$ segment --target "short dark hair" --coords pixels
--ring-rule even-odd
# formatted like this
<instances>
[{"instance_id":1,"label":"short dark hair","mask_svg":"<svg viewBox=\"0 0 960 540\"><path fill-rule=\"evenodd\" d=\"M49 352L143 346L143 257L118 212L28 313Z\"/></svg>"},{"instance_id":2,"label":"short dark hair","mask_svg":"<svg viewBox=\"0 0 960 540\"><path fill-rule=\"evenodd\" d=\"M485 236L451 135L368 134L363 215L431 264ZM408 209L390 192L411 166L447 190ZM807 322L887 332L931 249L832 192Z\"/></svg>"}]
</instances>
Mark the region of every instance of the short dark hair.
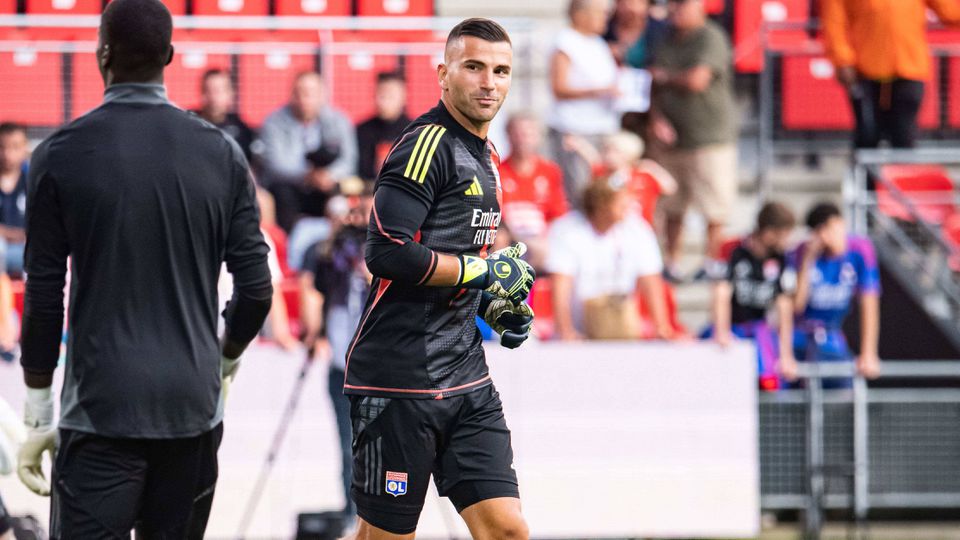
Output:
<instances>
[{"instance_id":1,"label":"short dark hair","mask_svg":"<svg viewBox=\"0 0 960 540\"><path fill-rule=\"evenodd\" d=\"M405 85L405 79L404 75L400 72L396 71L388 71L384 72L378 73L376 81L377 85L389 82L398 82Z\"/></svg>"},{"instance_id":2,"label":"short dark hair","mask_svg":"<svg viewBox=\"0 0 960 540\"><path fill-rule=\"evenodd\" d=\"M167 63L171 46L173 24L170 12L160 0L113 0L107 6L102 15L100 30L104 44L110 45L110 57L111 67L117 71L147 76L162 70Z\"/></svg>"},{"instance_id":3,"label":"short dark hair","mask_svg":"<svg viewBox=\"0 0 960 540\"><path fill-rule=\"evenodd\" d=\"M2 122L0 125L0 136L5 136L20 132L26 136L27 132L26 127L21 124L13 122Z\"/></svg>"},{"instance_id":4,"label":"short dark hair","mask_svg":"<svg viewBox=\"0 0 960 540\"><path fill-rule=\"evenodd\" d=\"M475 37L488 42L506 42L513 45L505 29L498 23L490 19L484 18L469 18L462 21L453 28L448 35L446 45L448 47L456 40L468 36Z\"/></svg>"},{"instance_id":5,"label":"short dark hair","mask_svg":"<svg viewBox=\"0 0 960 540\"><path fill-rule=\"evenodd\" d=\"M842 217L842 213L836 204L829 202L821 202L816 204L811 208L806 217L806 225L812 230L816 230L835 217Z\"/></svg>"},{"instance_id":6,"label":"short dark hair","mask_svg":"<svg viewBox=\"0 0 960 540\"><path fill-rule=\"evenodd\" d=\"M796 224L796 219L794 213L786 206L781 203L772 201L764 204L757 216L756 227L758 232L770 229L792 229Z\"/></svg>"}]
</instances>

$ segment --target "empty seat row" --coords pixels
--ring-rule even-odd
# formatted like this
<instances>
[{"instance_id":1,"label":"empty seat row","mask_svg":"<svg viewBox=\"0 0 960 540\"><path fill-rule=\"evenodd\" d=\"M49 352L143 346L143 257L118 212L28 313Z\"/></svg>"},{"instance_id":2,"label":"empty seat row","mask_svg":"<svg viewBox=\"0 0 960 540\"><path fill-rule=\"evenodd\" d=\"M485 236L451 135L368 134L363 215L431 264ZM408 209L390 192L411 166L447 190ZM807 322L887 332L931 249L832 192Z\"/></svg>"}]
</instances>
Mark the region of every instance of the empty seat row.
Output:
<instances>
[{"instance_id":1,"label":"empty seat row","mask_svg":"<svg viewBox=\"0 0 960 540\"><path fill-rule=\"evenodd\" d=\"M71 53L49 52L25 47L12 51L0 51L0 114L0 121L15 121L33 126L55 127L98 106L102 99L103 87L93 52ZM253 54L232 55L220 53L210 53L187 46L180 48L164 74L170 100L184 108L196 108L200 102L200 87L203 74L210 69L232 70L237 82L238 113L251 125L259 126L268 114L288 100L292 83L298 73L317 69L321 59L317 54L291 53L282 49ZM375 82L379 72L402 70L407 79L408 93L408 113L417 115L435 105L440 95L435 73L436 58L430 55L375 55L360 53L333 55L327 58L322 70L328 86L332 103L346 112L355 123L373 115Z\"/></svg>"},{"instance_id":2,"label":"empty seat row","mask_svg":"<svg viewBox=\"0 0 960 540\"><path fill-rule=\"evenodd\" d=\"M434 14L433 0L193 0L191 14L201 16L235 15L256 16L266 16L272 14L283 16L349 16L355 13L364 16L429 16ZM105 0L25 0L25 13L38 15L59 14L84 15L101 13ZM162 0L174 15L187 15L187 0ZM0 0L0 14L16 13L18 0Z\"/></svg>"}]
</instances>

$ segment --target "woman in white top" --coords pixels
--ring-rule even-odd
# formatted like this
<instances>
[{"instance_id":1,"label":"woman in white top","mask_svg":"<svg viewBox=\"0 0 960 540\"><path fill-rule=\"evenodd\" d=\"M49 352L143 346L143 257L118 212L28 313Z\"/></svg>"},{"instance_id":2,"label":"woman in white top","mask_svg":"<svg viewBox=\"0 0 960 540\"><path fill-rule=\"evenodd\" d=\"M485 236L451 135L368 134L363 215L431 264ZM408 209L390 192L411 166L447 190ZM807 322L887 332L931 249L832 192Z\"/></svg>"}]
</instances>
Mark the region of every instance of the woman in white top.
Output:
<instances>
[{"instance_id":1,"label":"woman in white top","mask_svg":"<svg viewBox=\"0 0 960 540\"><path fill-rule=\"evenodd\" d=\"M551 86L555 101L549 119L551 149L564 174L564 184L568 199L578 205L580 194L590 178L590 167L578 154L564 144L566 135L577 135L598 146L600 138L619 129L620 119L614 108L614 100L617 94L617 64L609 47L602 37L606 27L609 11L609 0L571 0L568 11L571 26L561 31L557 36L551 60Z\"/></svg>"}]
</instances>

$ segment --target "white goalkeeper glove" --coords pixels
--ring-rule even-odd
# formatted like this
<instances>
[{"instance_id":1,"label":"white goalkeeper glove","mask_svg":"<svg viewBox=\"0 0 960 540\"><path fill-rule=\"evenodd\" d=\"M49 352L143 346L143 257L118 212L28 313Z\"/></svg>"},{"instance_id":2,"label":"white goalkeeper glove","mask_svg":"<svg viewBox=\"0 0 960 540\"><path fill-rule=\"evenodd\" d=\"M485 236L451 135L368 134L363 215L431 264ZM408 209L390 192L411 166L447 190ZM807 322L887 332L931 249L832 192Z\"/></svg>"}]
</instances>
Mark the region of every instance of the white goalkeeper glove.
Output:
<instances>
[{"instance_id":1,"label":"white goalkeeper glove","mask_svg":"<svg viewBox=\"0 0 960 540\"><path fill-rule=\"evenodd\" d=\"M529 337L535 314L528 304L522 302L518 305L513 304L510 300L496 296L492 293L484 291L481 295L481 301L479 306L478 313L491 328L500 335L500 344L509 349L517 348Z\"/></svg>"},{"instance_id":2,"label":"white goalkeeper glove","mask_svg":"<svg viewBox=\"0 0 960 540\"><path fill-rule=\"evenodd\" d=\"M222 401L225 402L232 382L235 377L240 365L240 358L231 359L221 354L220 362L221 378L221 387Z\"/></svg>"},{"instance_id":3,"label":"white goalkeeper glove","mask_svg":"<svg viewBox=\"0 0 960 540\"><path fill-rule=\"evenodd\" d=\"M50 496L50 483L46 478L42 468L43 454L48 453L52 462L54 458L57 430L53 420L54 406L52 391L50 387L42 389L28 388L24 416L24 424L27 430L27 436L19 451L17 472L21 482L29 489L40 496Z\"/></svg>"}]
</instances>

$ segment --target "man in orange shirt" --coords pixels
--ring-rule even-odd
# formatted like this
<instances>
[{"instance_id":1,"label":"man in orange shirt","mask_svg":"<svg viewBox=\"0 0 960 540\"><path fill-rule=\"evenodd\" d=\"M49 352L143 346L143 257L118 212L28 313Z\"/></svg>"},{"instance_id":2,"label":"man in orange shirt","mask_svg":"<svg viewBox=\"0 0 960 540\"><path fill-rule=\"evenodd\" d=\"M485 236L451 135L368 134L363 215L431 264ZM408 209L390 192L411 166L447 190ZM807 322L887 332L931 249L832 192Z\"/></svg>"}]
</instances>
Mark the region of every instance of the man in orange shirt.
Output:
<instances>
[{"instance_id":1,"label":"man in orange shirt","mask_svg":"<svg viewBox=\"0 0 960 540\"><path fill-rule=\"evenodd\" d=\"M933 10L944 24L960 24L960 2L956 0L821 0L821 14L827 53L835 66L837 79L848 90L856 120L855 144L857 148L875 147L886 137L894 148L908 148L913 146L916 138L916 121L923 95L925 82L931 75L931 60L926 37L926 12L928 7Z\"/></svg>"},{"instance_id":2,"label":"man in orange shirt","mask_svg":"<svg viewBox=\"0 0 960 540\"><path fill-rule=\"evenodd\" d=\"M565 214L568 210L568 203L564 189L561 170L558 165L539 154L543 136L543 127L533 115L525 113L515 113L507 123L507 133L510 144L511 155L502 162L499 169L503 191L503 219L514 240L525 242L528 247L527 259L535 268L539 268L545 257L547 228L551 221Z\"/></svg>"}]
</instances>

